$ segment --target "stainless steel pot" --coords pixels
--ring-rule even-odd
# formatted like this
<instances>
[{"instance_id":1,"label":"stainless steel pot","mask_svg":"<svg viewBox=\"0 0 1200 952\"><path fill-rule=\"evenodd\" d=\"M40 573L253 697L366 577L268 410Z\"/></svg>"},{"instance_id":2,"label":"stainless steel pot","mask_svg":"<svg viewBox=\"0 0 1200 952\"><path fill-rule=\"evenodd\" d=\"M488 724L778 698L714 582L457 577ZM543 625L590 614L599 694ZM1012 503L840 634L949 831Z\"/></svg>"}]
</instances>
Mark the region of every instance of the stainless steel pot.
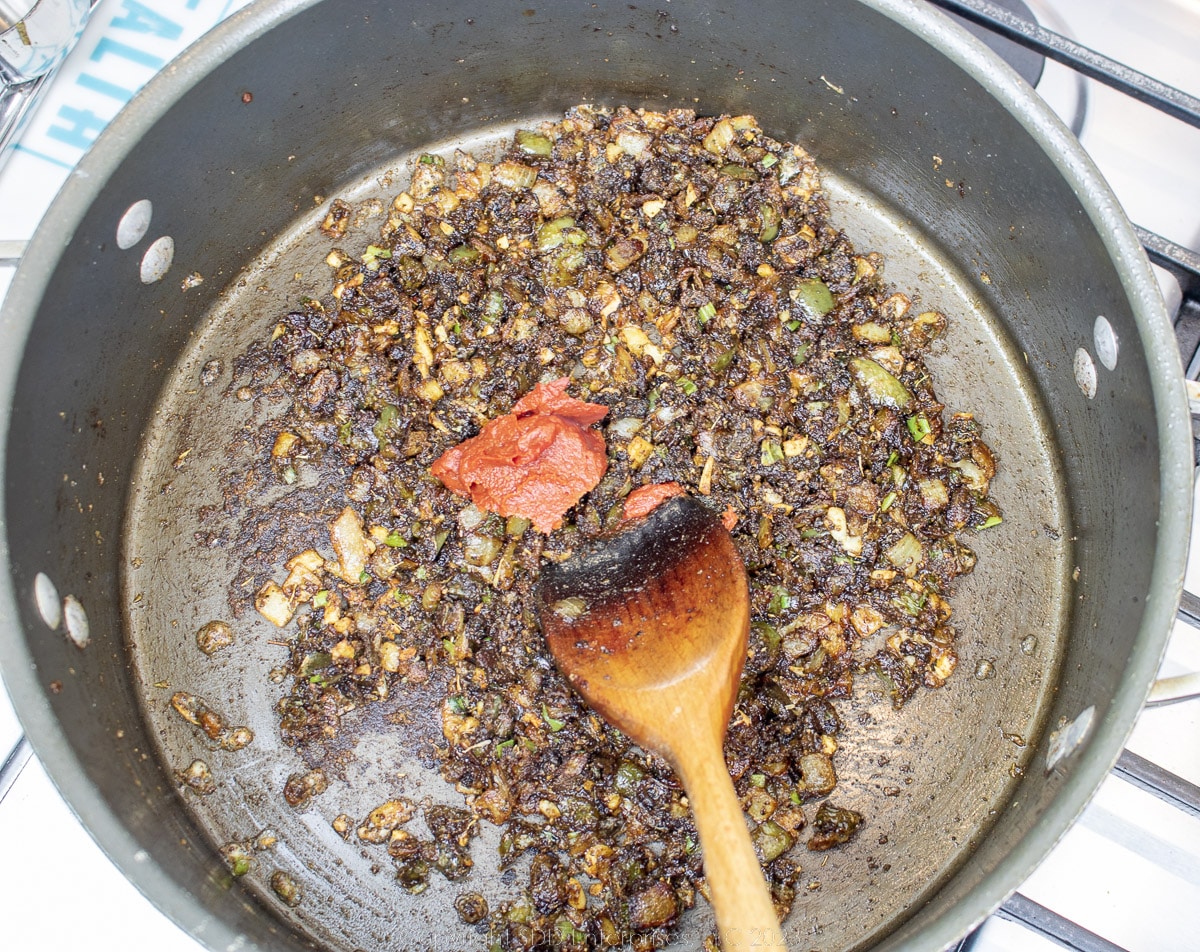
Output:
<instances>
[{"instance_id":1,"label":"stainless steel pot","mask_svg":"<svg viewBox=\"0 0 1200 952\"><path fill-rule=\"evenodd\" d=\"M1191 488L1187 409L1173 336L1142 251L1115 200L1068 132L1004 65L942 16L903 0L766 2L739 10L704 0L662 10L608 1L529 8L511 4L297 2L258 3L216 30L149 86L103 135L66 186L31 244L4 309L5 556L0 662L24 724L50 774L108 854L157 905L211 948L458 948L481 942L449 912L448 891L412 902L317 823L272 811L287 760L273 729L266 655L254 638L226 669L200 671L181 645L227 581L228 564L193 544L196 505L213 482L201 465L236 416L188 405L189 386L208 359L230 356L304 288L295 281L321 196L367 194L418 150L481 141L584 101L756 115L770 135L805 142L825 168L837 215L858 243L886 252L890 279L951 314L955 330L934 363L948 405L976 410L1002 462L994 493L1009 517L1002 528L976 540L981 564L955 601L965 663L955 679L893 720L868 715L848 739L842 786L872 803L873 827L812 876L823 884L799 903L787 926L792 948L940 949L967 932L1025 878L1073 820L1116 758L1155 672L1181 586ZM185 688L201 681L258 734L249 759L229 762L219 804L202 807L180 796L172 772L195 742L166 718L163 681ZM283 827L275 861L301 878L306 900L291 911L252 875L233 885L216 851L224 836L247 835L267 816ZM887 797L892 759L905 764L914 783ZM195 445L191 466L177 466L182 433ZM970 677L984 659L998 677Z\"/></svg>"}]
</instances>

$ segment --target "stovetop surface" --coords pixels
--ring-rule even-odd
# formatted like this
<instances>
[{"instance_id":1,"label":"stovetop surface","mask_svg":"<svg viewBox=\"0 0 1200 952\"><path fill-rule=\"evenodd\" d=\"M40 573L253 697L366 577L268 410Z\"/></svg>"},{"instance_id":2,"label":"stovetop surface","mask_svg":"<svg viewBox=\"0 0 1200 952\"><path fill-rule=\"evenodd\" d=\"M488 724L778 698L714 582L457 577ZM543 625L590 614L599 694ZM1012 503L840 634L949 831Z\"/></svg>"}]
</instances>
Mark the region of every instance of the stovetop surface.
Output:
<instances>
[{"instance_id":1,"label":"stovetop surface","mask_svg":"<svg viewBox=\"0 0 1200 952\"><path fill-rule=\"evenodd\" d=\"M1145 789L1114 772L1079 821L1018 892L1078 927L1069 937L1075 949L1177 952L1200 949L1200 811ZM36 760L9 757L8 780L15 776L0 802L0 941L6 948L87 948L93 952L151 947L161 952L200 952L202 947L153 908L105 857L71 813ZM0 248L29 238L52 198L97 133L144 82L196 38L243 5L247 0L191 0L167 5L151 17L135 15L141 6L120 0L101 0L83 37L55 79L0 175ZM1200 132L1089 80L1080 137L1134 222L1188 248L1200 248ZM1191 94L1200 96L1200 0L1026 0L1044 25ZM1127 750L1200 787L1200 699L1143 711ZM1035 952L1062 947L1062 924L1044 934L1007 915L995 915L960 947L978 952ZM1078 119L1078 79L1068 68L1048 63L1038 90L1069 124ZM1200 634L1178 622L1161 673L1166 677L1200 670ZM21 739L21 728L5 694L0 690L0 765ZM1192 558L1187 588L1200 592L1200 559ZM1178 287L1165 277L1163 291L1170 307L1178 307ZM0 266L0 297L7 290L12 270Z\"/></svg>"}]
</instances>

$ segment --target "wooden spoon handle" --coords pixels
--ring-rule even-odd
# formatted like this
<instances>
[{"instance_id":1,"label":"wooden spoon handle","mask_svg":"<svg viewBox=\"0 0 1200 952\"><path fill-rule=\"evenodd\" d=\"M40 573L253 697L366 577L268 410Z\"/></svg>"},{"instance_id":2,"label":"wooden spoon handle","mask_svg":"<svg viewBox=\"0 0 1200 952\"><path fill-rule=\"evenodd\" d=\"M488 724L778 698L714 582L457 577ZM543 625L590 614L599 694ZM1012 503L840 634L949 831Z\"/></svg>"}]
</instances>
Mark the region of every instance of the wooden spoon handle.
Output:
<instances>
[{"instance_id":1,"label":"wooden spoon handle","mask_svg":"<svg viewBox=\"0 0 1200 952\"><path fill-rule=\"evenodd\" d=\"M758 862L737 796L719 745L697 744L689 750L678 768L687 791L702 845L705 870L724 952L787 952L769 890Z\"/></svg>"}]
</instances>

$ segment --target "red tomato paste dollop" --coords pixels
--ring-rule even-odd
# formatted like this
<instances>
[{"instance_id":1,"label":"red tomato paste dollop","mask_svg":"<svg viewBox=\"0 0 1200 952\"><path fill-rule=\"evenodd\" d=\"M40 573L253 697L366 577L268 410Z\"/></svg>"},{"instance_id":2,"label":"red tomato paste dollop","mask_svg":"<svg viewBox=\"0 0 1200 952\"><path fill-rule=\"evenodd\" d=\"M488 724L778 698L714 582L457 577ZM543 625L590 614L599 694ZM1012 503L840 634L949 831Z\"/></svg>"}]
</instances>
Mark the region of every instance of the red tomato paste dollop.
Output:
<instances>
[{"instance_id":1,"label":"red tomato paste dollop","mask_svg":"<svg viewBox=\"0 0 1200 952\"><path fill-rule=\"evenodd\" d=\"M684 494L685 490L677 481L664 483L643 485L629 493L625 500L623 510L623 518L627 520L638 519L647 516L662 503L675 496Z\"/></svg>"},{"instance_id":2,"label":"red tomato paste dollop","mask_svg":"<svg viewBox=\"0 0 1200 952\"><path fill-rule=\"evenodd\" d=\"M486 423L479 434L446 451L430 468L448 489L470 498L479 508L506 516L528 518L536 530L546 533L561 526L564 513L599 483L608 466L603 434L588 428L606 415L609 408L571 398L565 393L569 380L564 378L537 386L514 405L511 412Z\"/></svg>"},{"instance_id":3,"label":"red tomato paste dollop","mask_svg":"<svg viewBox=\"0 0 1200 952\"><path fill-rule=\"evenodd\" d=\"M671 482L644 485L634 490L626 497L623 509L623 520L630 520L642 518L648 515L661 504L673 497L684 494L686 490L677 482ZM738 516L732 506L728 506L721 516L722 523L727 531L732 532L738 522Z\"/></svg>"}]
</instances>

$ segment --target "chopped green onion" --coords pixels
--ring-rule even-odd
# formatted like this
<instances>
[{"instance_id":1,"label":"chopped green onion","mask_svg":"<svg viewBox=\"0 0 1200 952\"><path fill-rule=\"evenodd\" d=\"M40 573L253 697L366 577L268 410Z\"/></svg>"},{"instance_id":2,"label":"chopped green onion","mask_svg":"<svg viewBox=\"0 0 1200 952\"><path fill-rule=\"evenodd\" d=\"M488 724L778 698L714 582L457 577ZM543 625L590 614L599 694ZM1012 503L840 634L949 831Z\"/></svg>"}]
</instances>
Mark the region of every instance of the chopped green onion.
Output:
<instances>
[{"instance_id":1,"label":"chopped green onion","mask_svg":"<svg viewBox=\"0 0 1200 952\"><path fill-rule=\"evenodd\" d=\"M399 415L400 411L398 406L391 404L386 404L381 412L378 420L373 428L373 432L377 439L382 443L387 433L391 430Z\"/></svg>"},{"instance_id":2,"label":"chopped green onion","mask_svg":"<svg viewBox=\"0 0 1200 952\"><path fill-rule=\"evenodd\" d=\"M291 485L296 481L297 475L294 465L289 464L281 471L281 477L285 484Z\"/></svg>"},{"instance_id":3,"label":"chopped green onion","mask_svg":"<svg viewBox=\"0 0 1200 952\"><path fill-rule=\"evenodd\" d=\"M771 820L767 820L756 829L751 835L755 848L765 861L769 862L776 859L792 847L795 842L795 836Z\"/></svg>"},{"instance_id":4,"label":"chopped green onion","mask_svg":"<svg viewBox=\"0 0 1200 952\"><path fill-rule=\"evenodd\" d=\"M995 515L990 515L978 528L981 530L993 527L1002 523L1002 517Z\"/></svg>"},{"instance_id":5,"label":"chopped green onion","mask_svg":"<svg viewBox=\"0 0 1200 952\"><path fill-rule=\"evenodd\" d=\"M365 569L361 572L358 580L360 584L365 584L369 582L371 578L370 573Z\"/></svg>"},{"instance_id":6,"label":"chopped green onion","mask_svg":"<svg viewBox=\"0 0 1200 952\"><path fill-rule=\"evenodd\" d=\"M548 157L552 154L553 144L550 138L543 134L527 130L521 130L516 133L516 144L524 154L542 157Z\"/></svg>"},{"instance_id":7,"label":"chopped green onion","mask_svg":"<svg viewBox=\"0 0 1200 952\"><path fill-rule=\"evenodd\" d=\"M797 320L791 320L786 323L785 326L789 331L795 331L799 329L802 325L801 321Z\"/></svg>"},{"instance_id":8,"label":"chopped green onion","mask_svg":"<svg viewBox=\"0 0 1200 952\"><path fill-rule=\"evenodd\" d=\"M515 740L511 738L497 744L495 749L498 756L503 751L514 746Z\"/></svg>"},{"instance_id":9,"label":"chopped green onion","mask_svg":"<svg viewBox=\"0 0 1200 952\"><path fill-rule=\"evenodd\" d=\"M638 784L644 777L644 773L638 765L630 761L626 760L619 765L614 780L614 790L621 795L627 797L634 793Z\"/></svg>"},{"instance_id":10,"label":"chopped green onion","mask_svg":"<svg viewBox=\"0 0 1200 952\"><path fill-rule=\"evenodd\" d=\"M808 354L810 347L809 342L803 342L794 349L793 356L793 363L797 366L801 365L805 360Z\"/></svg>"},{"instance_id":11,"label":"chopped green onion","mask_svg":"<svg viewBox=\"0 0 1200 952\"><path fill-rule=\"evenodd\" d=\"M564 216L548 222L539 227L536 237L536 243L539 250L544 251L559 247L565 241L575 245L583 244L586 240L586 233L577 228L574 218L568 216Z\"/></svg>"},{"instance_id":12,"label":"chopped green onion","mask_svg":"<svg viewBox=\"0 0 1200 952\"><path fill-rule=\"evenodd\" d=\"M710 301L702 305L697 312L697 318L701 326L702 326L717 315L715 304Z\"/></svg>"},{"instance_id":13,"label":"chopped green onion","mask_svg":"<svg viewBox=\"0 0 1200 952\"><path fill-rule=\"evenodd\" d=\"M299 676L307 678L313 676L315 673L329 666L332 662L331 655L327 652L314 652L305 656L301 662L299 669Z\"/></svg>"},{"instance_id":14,"label":"chopped green onion","mask_svg":"<svg viewBox=\"0 0 1200 952\"><path fill-rule=\"evenodd\" d=\"M558 938L562 944L572 946L584 943L587 938L586 934L577 928L564 914L556 920L555 929Z\"/></svg>"},{"instance_id":15,"label":"chopped green onion","mask_svg":"<svg viewBox=\"0 0 1200 952\"><path fill-rule=\"evenodd\" d=\"M762 441L761 447L760 458L761 465L765 466L769 466L784 460L785 456L782 446L778 441L768 439Z\"/></svg>"},{"instance_id":16,"label":"chopped green onion","mask_svg":"<svg viewBox=\"0 0 1200 952\"><path fill-rule=\"evenodd\" d=\"M790 606L790 597L787 591L778 585L773 588L773 595L768 607L768 612L773 615L779 616Z\"/></svg>"},{"instance_id":17,"label":"chopped green onion","mask_svg":"<svg viewBox=\"0 0 1200 952\"><path fill-rule=\"evenodd\" d=\"M542 711L543 719L552 732L556 732L560 730L565 726L565 722L557 719L551 716L544 702L542 703Z\"/></svg>"},{"instance_id":18,"label":"chopped green onion","mask_svg":"<svg viewBox=\"0 0 1200 952\"><path fill-rule=\"evenodd\" d=\"M737 351L736 347L731 347L720 355L713 364L712 369L714 376L721 376L731 367L737 355Z\"/></svg>"},{"instance_id":19,"label":"chopped green onion","mask_svg":"<svg viewBox=\"0 0 1200 952\"><path fill-rule=\"evenodd\" d=\"M765 169L769 169L778 162L778 158L773 153L767 153L760 161L760 165Z\"/></svg>"},{"instance_id":20,"label":"chopped green onion","mask_svg":"<svg viewBox=\"0 0 1200 952\"><path fill-rule=\"evenodd\" d=\"M720 173L735 180L751 182L757 181L757 175L751 168L735 163L728 163L720 168Z\"/></svg>"},{"instance_id":21,"label":"chopped green onion","mask_svg":"<svg viewBox=\"0 0 1200 952\"><path fill-rule=\"evenodd\" d=\"M698 388L694 381L687 377L680 377L676 382L681 389L688 395L691 395L697 392Z\"/></svg>"},{"instance_id":22,"label":"chopped green onion","mask_svg":"<svg viewBox=\"0 0 1200 952\"><path fill-rule=\"evenodd\" d=\"M890 468L897 463L899 456L898 451L893 450L890 454L885 464L886 467Z\"/></svg>"},{"instance_id":23,"label":"chopped green onion","mask_svg":"<svg viewBox=\"0 0 1200 952\"><path fill-rule=\"evenodd\" d=\"M482 256L480 251L472 246L468 245L459 245L452 249L448 255L448 260L457 264L468 265L472 265L479 261Z\"/></svg>"},{"instance_id":24,"label":"chopped green onion","mask_svg":"<svg viewBox=\"0 0 1200 952\"><path fill-rule=\"evenodd\" d=\"M447 704L453 713L462 715L467 713L467 706L463 697L459 696L451 696L447 698Z\"/></svg>"},{"instance_id":25,"label":"chopped green onion","mask_svg":"<svg viewBox=\"0 0 1200 952\"><path fill-rule=\"evenodd\" d=\"M894 491L889 491L883 498L880 504L880 511L885 512L893 505L897 497L897 493Z\"/></svg>"},{"instance_id":26,"label":"chopped green onion","mask_svg":"<svg viewBox=\"0 0 1200 952\"><path fill-rule=\"evenodd\" d=\"M427 153L421 155L419 159L420 164L431 165L439 167L444 167L444 159L440 156Z\"/></svg>"},{"instance_id":27,"label":"chopped green onion","mask_svg":"<svg viewBox=\"0 0 1200 952\"><path fill-rule=\"evenodd\" d=\"M766 645L769 651L774 652L781 642L781 637L777 629L769 623L765 622L751 622L751 629L761 637Z\"/></svg>"},{"instance_id":28,"label":"chopped green onion","mask_svg":"<svg viewBox=\"0 0 1200 952\"><path fill-rule=\"evenodd\" d=\"M485 301L481 316L484 321L488 323L496 323L503 317L504 309L504 298L502 293L498 290L492 290L485 297Z\"/></svg>"},{"instance_id":29,"label":"chopped green onion","mask_svg":"<svg viewBox=\"0 0 1200 952\"><path fill-rule=\"evenodd\" d=\"M772 241L778 236L780 223L780 212L772 205L765 203L760 206L761 226L758 237L761 242L768 243Z\"/></svg>"},{"instance_id":30,"label":"chopped green onion","mask_svg":"<svg viewBox=\"0 0 1200 952\"><path fill-rule=\"evenodd\" d=\"M892 374L880 364L868 358L855 357L848 360L848 366L855 381L866 393L868 399L873 405L904 409L912 402L912 396L906 387Z\"/></svg>"},{"instance_id":31,"label":"chopped green onion","mask_svg":"<svg viewBox=\"0 0 1200 952\"><path fill-rule=\"evenodd\" d=\"M362 258L363 262L369 265L375 262L379 259L390 259L392 256L392 249L379 246L373 244L369 244Z\"/></svg>"},{"instance_id":32,"label":"chopped green onion","mask_svg":"<svg viewBox=\"0 0 1200 952\"><path fill-rule=\"evenodd\" d=\"M754 786L760 788L765 788L766 784L766 774L755 773L750 775L750 783Z\"/></svg>"},{"instance_id":33,"label":"chopped green onion","mask_svg":"<svg viewBox=\"0 0 1200 952\"><path fill-rule=\"evenodd\" d=\"M928 437L931 433L931 427L927 418L923 412L915 415L908 417L906 421L910 434L914 442L920 443Z\"/></svg>"},{"instance_id":34,"label":"chopped green onion","mask_svg":"<svg viewBox=\"0 0 1200 952\"><path fill-rule=\"evenodd\" d=\"M551 283L558 287L568 287L575 283L575 272L579 271L586 263L586 258L582 251L574 247L568 247L563 250L556 259L554 270L551 274Z\"/></svg>"},{"instance_id":35,"label":"chopped green onion","mask_svg":"<svg viewBox=\"0 0 1200 952\"><path fill-rule=\"evenodd\" d=\"M385 540L386 545L393 548L402 548L407 547L408 543L398 530L392 530L387 536Z\"/></svg>"},{"instance_id":36,"label":"chopped green onion","mask_svg":"<svg viewBox=\"0 0 1200 952\"><path fill-rule=\"evenodd\" d=\"M316 608L324 607L327 603L330 592L327 590L320 590L312 597L312 605Z\"/></svg>"},{"instance_id":37,"label":"chopped green onion","mask_svg":"<svg viewBox=\"0 0 1200 952\"><path fill-rule=\"evenodd\" d=\"M919 595L910 591L905 591L893 599L894 604L908 614L914 616L918 615L925 604L926 600L926 593L923 592Z\"/></svg>"},{"instance_id":38,"label":"chopped green onion","mask_svg":"<svg viewBox=\"0 0 1200 952\"><path fill-rule=\"evenodd\" d=\"M790 291L789 296L792 301L799 306L806 318L810 320L819 320L835 308L835 301L829 288L822 280L815 278L802 280Z\"/></svg>"},{"instance_id":39,"label":"chopped green onion","mask_svg":"<svg viewBox=\"0 0 1200 952\"><path fill-rule=\"evenodd\" d=\"M450 534L450 530L440 530L434 534L434 557L437 557ZM418 571L418 577L422 578L426 577L421 573L425 570L423 566Z\"/></svg>"}]
</instances>

